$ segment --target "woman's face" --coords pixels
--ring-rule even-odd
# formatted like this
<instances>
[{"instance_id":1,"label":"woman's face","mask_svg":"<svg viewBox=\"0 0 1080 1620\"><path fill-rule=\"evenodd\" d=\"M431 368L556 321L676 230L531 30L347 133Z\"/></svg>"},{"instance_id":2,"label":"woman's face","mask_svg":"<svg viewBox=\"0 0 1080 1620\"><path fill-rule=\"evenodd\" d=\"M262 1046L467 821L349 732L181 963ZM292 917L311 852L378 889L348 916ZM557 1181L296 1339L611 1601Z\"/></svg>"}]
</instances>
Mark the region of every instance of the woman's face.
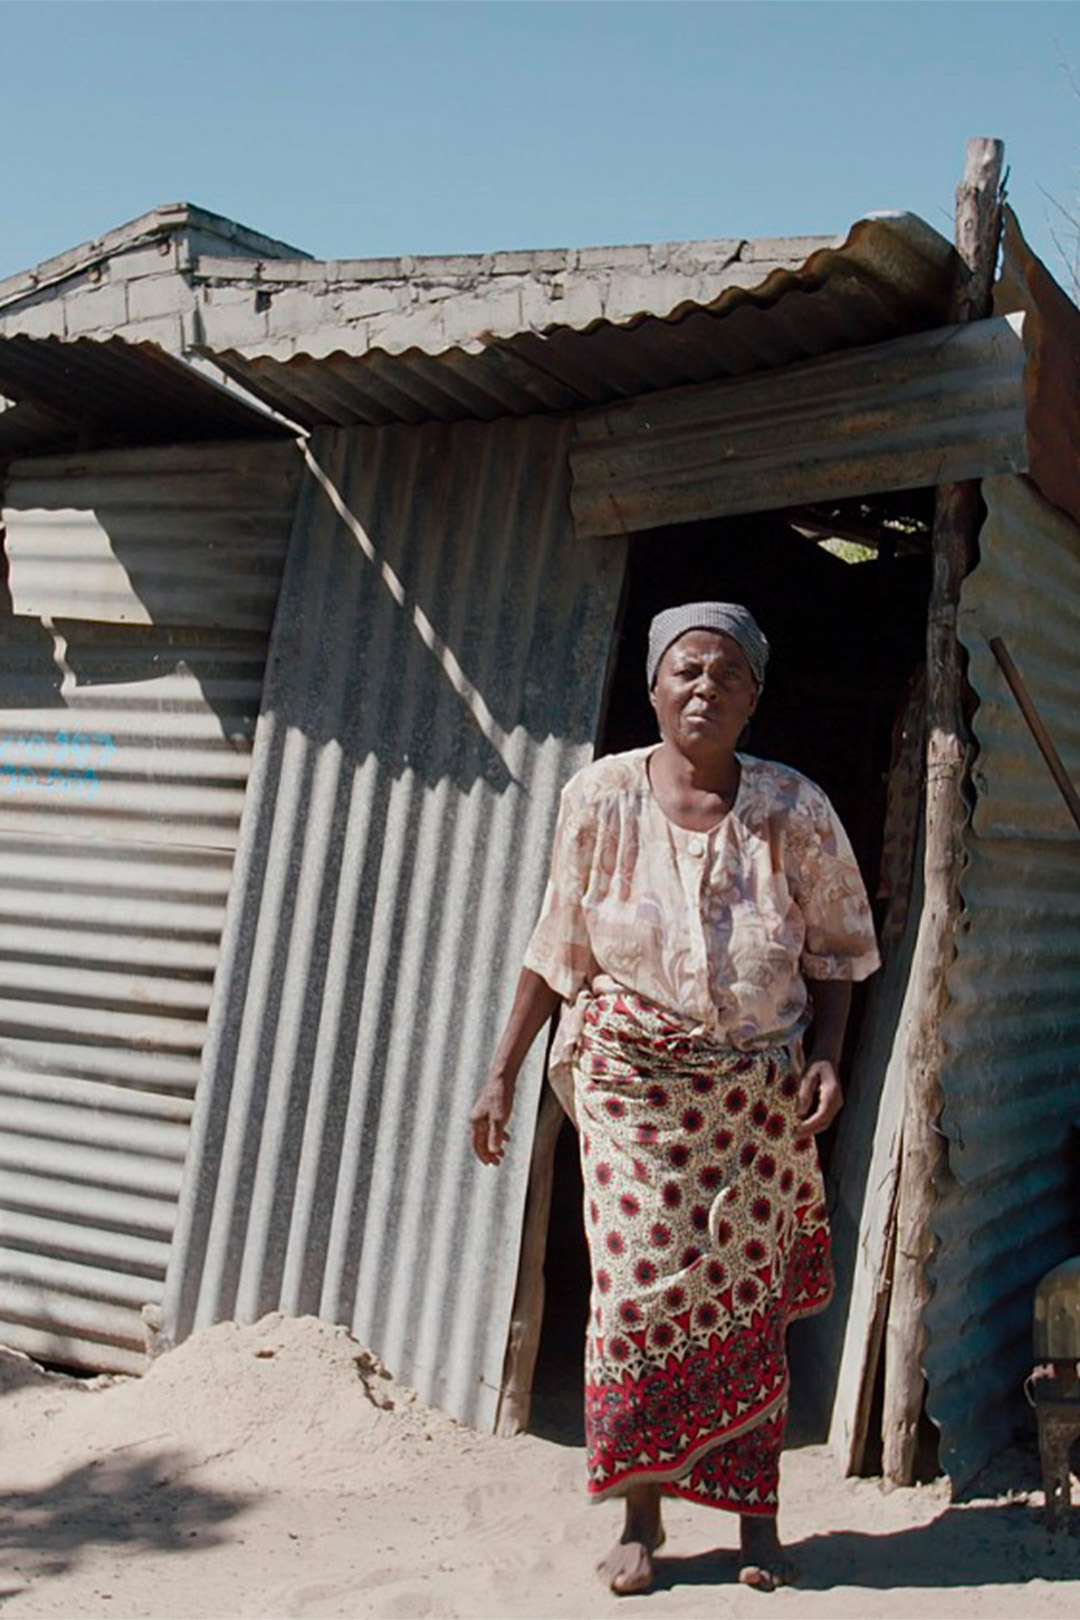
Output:
<instances>
[{"instance_id":1,"label":"woman's face","mask_svg":"<svg viewBox=\"0 0 1080 1620\"><path fill-rule=\"evenodd\" d=\"M661 737L683 752L732 751L758 702L759 689L745 655L734 640L720 631L693 630L684 633L663 653L650 697L657 716Z\"/></svg>"}]
</instances>

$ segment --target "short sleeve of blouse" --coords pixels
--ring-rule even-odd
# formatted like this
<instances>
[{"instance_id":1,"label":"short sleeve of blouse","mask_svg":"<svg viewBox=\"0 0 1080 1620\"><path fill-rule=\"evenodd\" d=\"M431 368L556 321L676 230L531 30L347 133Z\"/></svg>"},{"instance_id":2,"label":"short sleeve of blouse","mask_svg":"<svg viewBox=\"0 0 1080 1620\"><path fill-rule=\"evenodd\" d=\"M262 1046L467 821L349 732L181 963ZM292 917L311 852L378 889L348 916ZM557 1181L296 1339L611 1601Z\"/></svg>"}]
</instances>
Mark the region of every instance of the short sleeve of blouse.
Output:
<instances>
[{"instance_id":1,"label":"short sleeve of blouse","mask_svg":"<svg viewBox=\"0 0 1080 1620\"><path fill-rule=\"evenodd\" d=\"M805 924L805 940L800 962L801 971L808 978L858 981L872 974L880 964L871 911L863 881L846 833L826 795L815 787L800 810L800 836L795 840L794 889Z\"/></svg>"},{"instance_id":2,"label":"short sleeve of blouse","mask_svg":"<svg viewBox=\"0 0 1080 1620\"><path fill-rule=\"evenodd\" d=\"M572 1000L588 980L594 964L583 900L588 885L596 839L596 808L587 802L576 778L563 789L554 840L550 874L540 914L524 957L524 966L537 974L565 1000Z\"/></svg>"}]
</instances>

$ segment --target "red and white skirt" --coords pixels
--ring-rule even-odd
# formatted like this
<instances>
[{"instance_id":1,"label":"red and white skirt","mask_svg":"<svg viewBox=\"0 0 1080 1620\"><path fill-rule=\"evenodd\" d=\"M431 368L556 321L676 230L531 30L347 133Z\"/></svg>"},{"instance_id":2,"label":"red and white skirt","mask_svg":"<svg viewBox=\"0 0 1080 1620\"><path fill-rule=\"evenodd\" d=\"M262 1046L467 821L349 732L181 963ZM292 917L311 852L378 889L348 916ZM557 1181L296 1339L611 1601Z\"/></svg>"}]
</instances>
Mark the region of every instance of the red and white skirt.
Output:
<instances>
[{"instance_id":1,"label":"red and white skirt","mask_svg":"<svg viewBox=\"0 0 1080 1620\"><path fill-rule=\"evenodd\" d=\"M588 1004L575 1069L575 1097L585 1194L585 1221L592 1266L592 1294L586 1344L586 1432L590 1496L600 1499L649 1482L679 1496L747 1514L775 1515L788 1389L785 1331L791 1319L824 1309L832 1293L832 1273L824 1192L815 1142L795 1137L797 1078L788 1048L743 1053L689 1034L663 1010L631 993L599 995Z\"/></svg>"}]
</instances>

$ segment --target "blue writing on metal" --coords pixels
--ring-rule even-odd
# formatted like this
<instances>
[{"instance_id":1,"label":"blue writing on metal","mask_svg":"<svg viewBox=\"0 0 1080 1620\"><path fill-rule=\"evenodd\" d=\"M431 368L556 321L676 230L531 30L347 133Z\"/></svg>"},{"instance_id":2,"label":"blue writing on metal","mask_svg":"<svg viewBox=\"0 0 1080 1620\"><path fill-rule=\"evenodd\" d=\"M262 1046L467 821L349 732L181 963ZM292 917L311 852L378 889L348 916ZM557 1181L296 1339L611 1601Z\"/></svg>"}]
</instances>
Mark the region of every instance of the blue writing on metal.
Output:
<instances>
[{"instance_id":1,"label":"blue writing on metal","mask_svg":"<svg viewBox=\"0 0 1080 1620\"><path fill-rule=\"evenodd\" d=\"M58 731L54 734L32 733L0 733L0 798L27 793L41 793L76 802L87 802L94 799L100 787L100 773L117 749L111 734Z\"/></svg>"}]
</instances>

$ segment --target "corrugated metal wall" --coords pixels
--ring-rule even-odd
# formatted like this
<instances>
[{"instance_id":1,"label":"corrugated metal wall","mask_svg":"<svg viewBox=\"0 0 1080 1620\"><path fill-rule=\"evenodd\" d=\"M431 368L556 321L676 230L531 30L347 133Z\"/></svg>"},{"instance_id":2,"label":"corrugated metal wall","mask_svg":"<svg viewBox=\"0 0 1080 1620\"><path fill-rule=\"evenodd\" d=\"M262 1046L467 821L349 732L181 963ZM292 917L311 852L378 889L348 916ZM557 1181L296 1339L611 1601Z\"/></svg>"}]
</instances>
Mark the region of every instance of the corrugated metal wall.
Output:
<instances>
[{"instance_id":1,"label":"corrugated metal wall","mask_svg":"<svg viewBox=\"0 0 1080 1620\"><path fill-rule=\"evenodd\" d=\"M968 864L961 880L965 912L950 980L944 1117L950 1175L934 1219L933 1297L926 1315L930 1413L941 1430L943 1464L955 1483L962 1484L1006 1441L1024 1412L1019 1386L1031 1363L1031 1315L1034 1287L1045 1270L1080 1248L1080 1192L1071 1134L1080 1117L1080 838L987 645L992 636L1002 636L1075 782L1080 773L1080 529L1042 499L1025 480L1005 477L983 483L988 515L980 537L980 563L963 590L960 628L979 705L973 723L979 750L973 773L978 797L967 840Z\"/></svg>"},{"instance_id":2,"label":"corrugated metal wall","mask_svg":"<svg viewBox=\"0 0 1080 1620\"><path fill-rule=\"evenodd\" d=\"M104 1370L137 1370L143 1363L141 1305L160 1301L261 689L270 623L303 465L296 446L259 444L99 454L15 464L6 485L4 518L16 615L0 619L0 1339L45 1359Z\"/></svg>"},{"instance_id":3,"label":"corrugated metal wall","mask_svg":"<svg viewBox=\"0 0 1080 1620\"><path fill-rule=\"evenodd\" d=\"M466 1121L512 996L521 955L541 899L560 785L591 753L625 564L624 542L576 542L569 516L566 423L534 420L331 431L316 437L282 591L181 1211L166 1293L164 1335L172 1340L223 1317L250 1320L273 1308L346 1323L427 1399L481 1428L494 1422L514 1286L542 1054L538 1041L519 1085L519 1126L508 1159L497 1173L474 1161Z\"/></svg>"}]
</instances>

